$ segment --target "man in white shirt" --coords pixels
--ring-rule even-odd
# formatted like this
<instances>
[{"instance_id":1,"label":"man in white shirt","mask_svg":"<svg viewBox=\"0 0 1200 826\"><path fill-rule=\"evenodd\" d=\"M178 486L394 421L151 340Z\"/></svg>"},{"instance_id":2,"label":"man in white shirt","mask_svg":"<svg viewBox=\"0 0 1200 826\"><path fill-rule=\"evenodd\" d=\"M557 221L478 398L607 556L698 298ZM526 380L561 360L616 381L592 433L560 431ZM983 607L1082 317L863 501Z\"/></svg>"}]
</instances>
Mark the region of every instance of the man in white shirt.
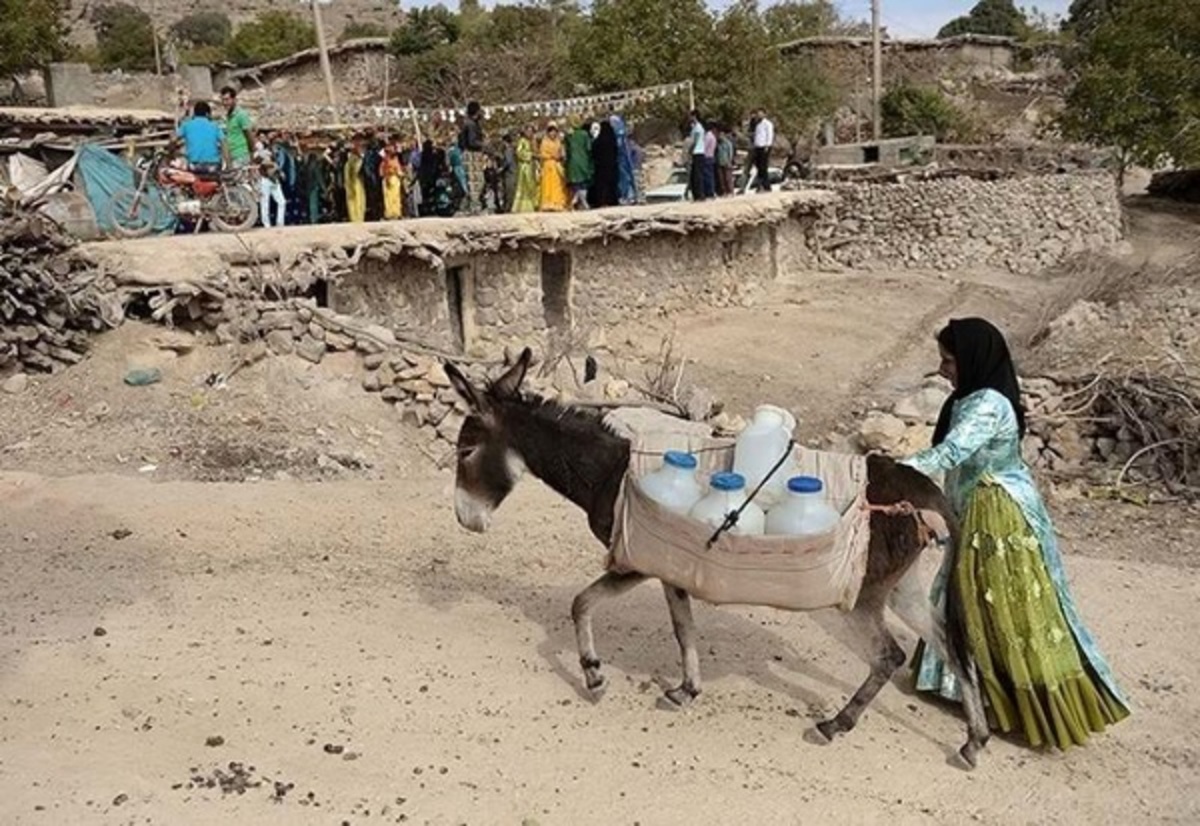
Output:
<instances>
[{"instance_id":1,"label":"man in white shirt","mask_svg":"<svg viewBox=\"0 0 1200 826\"><path fill-rule=\"evenodd\" d=\"M753 155L756 172L755 188L761 191L770 191L769 171L769 155L775 139L775 132L773 123L766 115L764 109L759 108L756 113L757 123L754 130L753 141Z\"/></svg>"}]
</instances>

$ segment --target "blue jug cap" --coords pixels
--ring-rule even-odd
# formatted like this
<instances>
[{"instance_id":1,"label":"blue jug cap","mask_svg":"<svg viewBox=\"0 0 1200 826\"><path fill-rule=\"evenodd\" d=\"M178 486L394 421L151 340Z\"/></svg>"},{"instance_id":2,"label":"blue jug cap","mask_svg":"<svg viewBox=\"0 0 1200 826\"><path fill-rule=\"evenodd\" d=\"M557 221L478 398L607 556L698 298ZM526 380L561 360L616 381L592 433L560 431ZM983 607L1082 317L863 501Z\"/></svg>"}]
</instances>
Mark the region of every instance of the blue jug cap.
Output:
<instances>
[{"instance_id":1,"label":"blue jug cap","mask_svg":"<svg viewBox=\"0 0 1200 826\"><path fill-rule=\"evenodd\" d=\"M698 463L696 457L689 453L681 451L669 450L664 455L664 463L670 466L683 469L695 469Z\"/></svg>"},{"instance_id":2,"label":"blue jug cap","mask_svg":"<svg viewBox=\"0 0 1200 826\"><path fill-rule=\"evenodd\" d=\"M736 491L745 488L745 479L741 474L729 472L721 472L715 474L711 477L710 484L713 489L724 491Z\"/></svg>"},{"instance_id":3,"label":"blue jug cap","mask_svg":"<svg viewBox=\"0 0 1200 826\"><path fill-rule=\"evenodd\" d=\"M820 493L823 489L823 484L821 480L815 477L805 476L796 476L788 480L787 486L789 491L797 493Z\"/></svg>"}]
</instances>

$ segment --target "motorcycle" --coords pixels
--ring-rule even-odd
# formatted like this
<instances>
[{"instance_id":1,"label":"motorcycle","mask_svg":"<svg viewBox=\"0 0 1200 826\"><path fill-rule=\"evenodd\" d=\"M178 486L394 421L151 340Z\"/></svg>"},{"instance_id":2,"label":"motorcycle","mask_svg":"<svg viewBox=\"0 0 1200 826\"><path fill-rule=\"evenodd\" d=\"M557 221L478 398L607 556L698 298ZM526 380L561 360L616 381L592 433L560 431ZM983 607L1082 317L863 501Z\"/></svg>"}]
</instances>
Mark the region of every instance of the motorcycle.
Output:
<instances>
[{"instance_id":1,"label":"motorcycle","mask_svg":"<svg viewBox=\"0 0 1200 826\"><path fill-rule=\"evenodd\" d=\"M141 237L149 234L173 217L178 221L192 224L197 233L206 221L221 232L242 232L253 228L258 218L258 198L239 170L209 175L174 166L169 162L170 148L156 151L152 156L139 162L136 186L117 191L110 200L109 217L118 234L127 237Z\"/></svg>"}]
</instances>

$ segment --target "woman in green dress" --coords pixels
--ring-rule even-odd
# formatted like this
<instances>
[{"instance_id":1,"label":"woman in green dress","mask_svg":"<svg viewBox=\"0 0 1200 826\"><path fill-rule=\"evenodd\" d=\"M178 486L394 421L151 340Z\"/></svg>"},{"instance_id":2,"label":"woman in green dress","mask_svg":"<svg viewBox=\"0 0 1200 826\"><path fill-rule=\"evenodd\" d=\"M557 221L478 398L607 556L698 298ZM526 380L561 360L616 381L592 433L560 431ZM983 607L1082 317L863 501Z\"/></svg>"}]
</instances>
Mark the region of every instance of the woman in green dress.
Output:
<instances>
[{"instance_id":1,"label":"woman in green dress","mask_svg":"<svg viewBox=\"0 0 1200 826\"><path fill-rule=\"evenodd\" d=\"M525 125L515 147L516 171L516 190L511 212L519 213L536 211L538 207L539 192L534 143L534 130L532 125Z\"/></svg>"},{"instance_id":2,"label":"woman in green dress","mask_svg":"<svg viewBox=\"0 0 1200 826\"><path fill-rule=\"evenodd\" d=\"M1049 514L1020 452L1026 424L1016 373L1004 336L986 320L973 318L952 321L938 335L942 374L955 388L940 413L931 448L903 461L929 476L945 472L945 490L961 521L959 552L953 558L953 570L940 570L931 593L936 607L944 612L947 580L953 576L963 600L968 643L993 726L1006 733L1019 730L1033 747L1082 745L1090 735L1129 715L1129 707L1106 660L1079 615L1067 583ZM956 700L961 696L957 680L931 646L921 645L917 655L917 688Z\"/></svg>"}]
</instances>

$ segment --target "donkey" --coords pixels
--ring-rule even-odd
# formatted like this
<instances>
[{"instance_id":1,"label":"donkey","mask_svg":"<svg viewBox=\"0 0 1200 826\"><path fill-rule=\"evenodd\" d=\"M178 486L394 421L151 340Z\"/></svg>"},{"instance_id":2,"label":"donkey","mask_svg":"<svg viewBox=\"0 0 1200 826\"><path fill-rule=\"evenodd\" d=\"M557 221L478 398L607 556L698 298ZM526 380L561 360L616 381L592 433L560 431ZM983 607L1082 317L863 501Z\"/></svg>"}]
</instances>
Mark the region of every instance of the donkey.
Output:
<instances>
[{"instance_id":1,"label":"donkey","mask_svg":"<svg viewBox=\"0 0 1200 826\"><path fill-rule=\"evenodd\" d=\"M613 532L615 503L630 460L630 442L610 431L596 411L562 405L520 391L533 354L527 347L503 375L478 389L451 363L443 366L451 384L470 409L458 437L455 506L458 522L473 533L486 531L493 513L527 470L585 511L593 535L607 548ZM905 577L927 543L913 517L874 511L870 517L870 535L866 575L855 606L849 613L850 626L870 651L870 673L837 715L815 726L826 741L853 729L864 709L906 660L905 653L887 627L883 611L889 603L905 623L942 653L961 683L969 738L958 752L968 768L973 768L990 735L974 667L968 656L960 597L951 577L945 623L938 620L916 577ZM932 481L915 470L878 455L868 461L868 501L880 505L903 503L940 514L950 528L951 540L947 553L955 553L958 527L946 498ZM607 685L593 639L592 614L598 602L623 594L647 578L639 573L608 571L573 600L572 613L586 688L599 700ZM675 707L687 707L702 691L690 597L684 589L662 583L682 661L682 682L664 693Z\"/></svg>"}]
</instances>

